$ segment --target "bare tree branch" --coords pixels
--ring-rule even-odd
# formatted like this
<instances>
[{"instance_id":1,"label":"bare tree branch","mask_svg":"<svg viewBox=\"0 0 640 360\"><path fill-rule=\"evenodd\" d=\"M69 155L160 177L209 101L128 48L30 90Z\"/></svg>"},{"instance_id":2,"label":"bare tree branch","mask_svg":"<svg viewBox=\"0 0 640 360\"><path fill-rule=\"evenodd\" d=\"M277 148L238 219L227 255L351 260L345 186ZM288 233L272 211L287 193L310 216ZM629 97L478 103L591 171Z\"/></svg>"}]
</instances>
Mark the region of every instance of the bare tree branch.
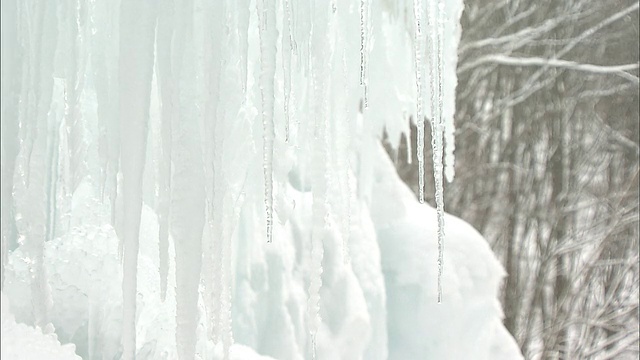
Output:
<instances>
[{"instance_id":1,"label":"bare tree branch","mask_svg":"<svg viewBox=\"0 0 640 360\"><path fill-rule=\"evenodd\" d=\"M536 66L555 67L598 74L614 74L624 78L636 84L640 83L637 76L628 73L627 71L634 70L640 68L640 64L629 64L613 66L609 66L589 64L584 64L576 62L552 58L548 59L537 57L513 57L502 55L489 55L481 58L460 68L458 72L463 73L472 69L475 67L489 63L524 67L527 66Z\"/></svg>"}]
</instances>

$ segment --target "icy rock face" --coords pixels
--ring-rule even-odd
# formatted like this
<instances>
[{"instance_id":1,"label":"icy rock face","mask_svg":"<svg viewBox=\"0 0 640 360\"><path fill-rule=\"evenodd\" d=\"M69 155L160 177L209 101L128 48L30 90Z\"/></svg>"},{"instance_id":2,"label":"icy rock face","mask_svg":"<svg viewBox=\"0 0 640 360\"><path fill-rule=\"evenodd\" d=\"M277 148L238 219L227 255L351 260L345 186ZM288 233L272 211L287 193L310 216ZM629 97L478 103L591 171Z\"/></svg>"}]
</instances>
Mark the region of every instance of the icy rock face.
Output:
<instances>
[{"instance_id":1,"label":"icy rock face","mask_svg":"<svg viewBox=\"0 0 640 360\"><path fill-rule=\"evenodd\" d=\"M376 230L382 258L382 269L386 283L389 342L389 359L417 359L426 358L449 359L522 359L517 344L501 323L502 311L497 297L500 283L505 273L489 246L482 236L466 222L447 214L445 219L447 239L444 255L446 262L443 281L443 300L441 304L437 304L437 242L433 234L437 227L435 209L425 204L419 204L412 192L399 178L392 163L380 147L378 151L374 190L376 194L372 204L372 217Z\"/></svg>"},{"instance_id":2,"label":"icy rock face","mask_svg":"<svg viewBox=\"0 0 640 360\"><path fill-rule=\"evenodd\" d=\"M75 348L73 344L69 344L61 345L55 334L44 334L40 328L36 328L23 324L16 323L14 316L11 312L8 298L2 292L1 297L1 330L2 334L0 355L2 359L9 360L38 360L42 359L55 360L81 360L81 358L75 354Z\"/></svg>"}]
</instances>

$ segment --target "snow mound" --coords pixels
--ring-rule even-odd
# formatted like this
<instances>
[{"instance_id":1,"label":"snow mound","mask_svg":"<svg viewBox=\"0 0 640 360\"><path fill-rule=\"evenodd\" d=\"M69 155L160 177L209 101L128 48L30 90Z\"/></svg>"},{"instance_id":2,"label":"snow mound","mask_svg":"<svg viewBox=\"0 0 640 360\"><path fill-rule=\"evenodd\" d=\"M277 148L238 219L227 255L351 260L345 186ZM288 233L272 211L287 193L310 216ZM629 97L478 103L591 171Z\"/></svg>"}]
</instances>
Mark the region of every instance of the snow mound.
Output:
<instances>
[{"instance_id":1,"label":"snow mound","mask_svg":"<svg viewBox=\"0 0 640 360\"><path fill-rule=\"evenodd\" d=\"M81 358L75 354L75 346L72 344L61 345L54 333L44 334L41 329L32 327L24 324L16 323L14 316L10 310L9 301L3 292L1 295L1 349L0 353L3 360L40 360L44 359L51 360L81 360Z\"/></svg>"},{"instance_id":2,"label":"snow mound","mask_svg":"<svg viewBox=\"0 0 640 360\"><path fill-rule=\"evenodd\" d=\"M517 344L501 323L502 311L497 297L500 283L505 273L484 238L466 222L447 214L445 218L445 234L443 288L443 300L441 304L437 304L437 222L435 208L419 203L412 192L399 178L392 163L380 146L378 152L372 206L372 218L375 225L382 256L382 269L386 283L389 342L389 359L501 359L522 359Z\"/></svg>"}]
</instances>

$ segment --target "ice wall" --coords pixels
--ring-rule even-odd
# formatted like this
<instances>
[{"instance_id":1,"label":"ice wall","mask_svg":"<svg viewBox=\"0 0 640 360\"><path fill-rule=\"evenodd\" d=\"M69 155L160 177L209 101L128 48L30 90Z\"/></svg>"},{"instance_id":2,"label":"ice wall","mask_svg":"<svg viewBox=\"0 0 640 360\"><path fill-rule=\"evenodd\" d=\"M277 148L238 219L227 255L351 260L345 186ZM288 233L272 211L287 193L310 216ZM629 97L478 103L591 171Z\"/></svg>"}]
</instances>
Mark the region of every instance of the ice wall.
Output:
<instances>
[{"instance_id":1,"label":"ice wall","mask_svg":"<svg viewBox=\"0 0 640 360\"><path fill-rule=\"evenodd\" d=\"M74 342L80 355L91 358L228 358L251 352L279 359L381 359L405 356L395 351L401 343L420 357L441 351L434 347L422 347L399 320L408 315L397 299L407 295L404 283L398 284L390 277L395 249L387 249L390 237L406 234L394 240L419 281L439 281L438 264L429 262L443 247L444 214L416 236L406 233L422 221L434 221L437 215L406 197L391 197L385 205L411 209L390 236L380 228L393 220L374 213L380 201L404 186L399 182L386 189L379 182L394 175L378 145L384 129L396 145L421 103L446 145L455 105L455 55L462 1L417 2L382 0L324 1L146 0L98 1L68 0L59 2L3 0L2 101L3 195L2 199L4 287L19 321L40 325L53 324L63 342ZM488 275L477 278L481 291L473 287L464 295L494 306L499 272L494 266ZM411 307L420 321L413 336L437 337L428 323L433 288L419 289L430 296ZM444 256L443 298L456 312L457 270ZM424 29L424 56L415 61L417 18L430 19ZM498 324L498 310L477 324ZM452 233L446 240L464 242L468 234ZM485 351L469 344L467 354ZM421 81L426 82L420 97L415 92ZM467 330L453 325L446 334ZM443 154L441 140L434 153Z\"/></svg>"}]
</instances>

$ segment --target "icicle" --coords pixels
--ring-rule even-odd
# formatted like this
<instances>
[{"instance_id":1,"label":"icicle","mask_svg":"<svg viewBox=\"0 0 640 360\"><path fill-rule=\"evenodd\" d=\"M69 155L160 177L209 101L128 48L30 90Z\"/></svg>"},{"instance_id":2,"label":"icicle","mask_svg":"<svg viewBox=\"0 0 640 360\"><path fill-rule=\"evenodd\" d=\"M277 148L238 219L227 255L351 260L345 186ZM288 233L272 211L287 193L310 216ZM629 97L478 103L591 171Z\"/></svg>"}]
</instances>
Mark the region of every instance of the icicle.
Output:
<instances>
[{"instance_id":1,"label":"icicle","mask_svg":"<svg viewBox=\"0 0 640 360\"><path fill-rule=\"evenodd\" d=\"M315 358L315 340L321 323L320 308L320 290L322 286L322 276L323 270L322 263L324 255L324 236L328 230L329 212L328 186L329 182L329 144L329 121L330 115L328 102L329 96L329 88L326 83L333 54L326 34L332 34L335 18L330 16L328 20L324 20L326 16L329 16L330 6L323 2L318 2L316 6L315 22L310 35L311 39L312 58L310 80L312 84L314 124L314 144L311 156L311 161L314 165L312 171L312 196L313 200L312 211L311 257L308 308L309 330L312 342L312 354Z\"/></svg>"},{"instance_id":2,"label":"icicle","mask_svg":"<svg viewBox=\"0 0 640 360\"><path fill-rule=\"evenodd\" d=\"M124 1L121 5L120 23L123 34L133 34L120 39L120 84L119 105L120 126L123 130L120 144L121 148L121 163L123 179L123 208L125 213L123 217L122 237L124 245L123 295L123 359L134 359L136 354L136 336L135 325L137 290L137 269L142 201L142 179L145 162L147 132L153 64L156 14L152 9L152 4L147 2L133 3Z\"/></svg>"},{"instance_id":3,"label":"icicle","mask_svg":"<svg viewBox=\"0 0 640 360\"><path fill-rule=\"evenodd\" d=\"M223 297L223 264L224 260L222 232L225 210L223 207L224 182L221 173L215 172L213 178L213 196L210 213L210 218L208 226L209 232L209 237L207 245L204 249L206 262L203 271L203 279L205 282L206 298L209 323L209 337L214 343L218 343L223 337L222 304ZM223 137L218 128L216 128L214 145L214 162L220 163L219 151L220 141Z\"/></svg>"},{"instance_id":4,"label":"icicle","mask_svg":"<svg viewBox=\"0 0 640 360\"><path fill-rule=\"evenodd\" d=\"M35 325L44 328L48 323L48 311L51 305L51 298L44 265L44 246L48 228L48 195L47 186L50 180L47 143L51 140L48 121L48 112L51 105L53 86L54 54L57 42L57 32L58 18L55 4L47 2L28 4L19 1L19 11L24 18L19 20L18 38L21 38L24 63L21 86L22 92L19 103L23 106L19 113L24 126L29 130L29 141L24 144L22 151L27 153L26 174L26 194L23 207L17 210L23 214L24 230L20 235L25 237L24 249L29 260L30 288L32 296L33 316ZM40 21L29 21L30 11L41 16Z\"/></svg>"},{"instance_id":5,"label":"icicle","mask_svg":"<svg viewBox=\"0 0 640 360\"><path fill-rule=\"evenodd\" d=\"M205 255L208 259L209 263L205 263L207 266L203 268L203 280L205 281L206 289L207 313L208 311L209 331L208 336L214 343L218 343L221 337L222 330L221 321L221 304L220 300L222 297L222 259L223 255L221 249L221 239L215 237L216 231L219 227L216 221L212 221L209 225L209 241L213 242L208 248L204 248Z\"/></svg>"},{"instance_id":6,"label":"icicle","mask_svg":"<svg viewBox=\"0 0 640 360\"><path fill-rule=\"evenodd\" d=\"M289 143L290 131L290 108L291 86L291 63L293 48L293 41L291 11L291 7L290 0L284 0L283 18L282 53L282 58L284 81L284 105L285 127L285 142Z\"/></svg>"},{"instance_id":7,"label":"icicle","mask_svg":"<svg viewBox=\"0 0 640 360\"><path fill-rule=\"evenodd\" d=\"M312 349L312 360L316 360L317 358L317 343L316 339L317 335L315 334L314 333L311 337Z\"/></svg>"},{"instance_id":8,"label":"icicle","mask_svg":"<svg viewBox=\"0 0 640 360\"><path fill-rule=\"evenodd\" d=\"M435 12L435 22L431 30L435 32L436 41L434 45L437 65L436 72L437 79L436 96L431 97L437 99L436 109L432 129L433 129L432 140L436 204L438 225L438 303L442 302L442 285L444 242L444 210L443 187L443 121L442 117L443 105L443 99L442 95L443 87L443 68L442 63L443 59L442 48L444 3L439 0Z\"/></svg>"},{"instance_id":9,"label":"icicle","mask_svg":"<svg viewBox=\"0 0 640 360\"><path fill-rule=\"evenodd\" d=\"M95 346L96 344L96 336L98 333L98 321L97 310L100 305L93 303L95 302L94 297L93 290L89 293L88 306L88 326L87 335L88 349L89 359L94 359L97 355Z\"/></svg>"},{"instance_id":10,"label":"icicle","mask_svg":"<svg viewBox=\"0 0 640 360\"><path fill-rule=\"evenodd\" d=\"M161 137L160 156L158 173L159 195L157 210L159 226L159 265L161 296L162 301L166 298L167 282L169 267L169 222L171 175L171 124L173 115L175 111L173 104L175 98L173 78L171 68L171 42L173 35L173 10L169 1L163 1L160 6L157 33L157 60L156 69L161 101Z\"/></svg>"},{"instance_id":11,"label":"icicle","mask_svg":"<svg viewBox=\"0 0 640 360\"><path fill-rule=\"evenodd\" d=\"M13 190L15 166L20 147L19 138L19 125L20 81L23 68L20 64L21 52L19 46L19 14L18 9L19 3L15 0L1 2L3 16L2 23L2 47L0 63L2 67L2 91L1 95L2 107L0 124L1 128L0 134L2 145L0 191L1 212L0 219L2 271L1 275L2 287L4 283L4 269L8 259L8 252L9 244L17 238L15 231L14 200Z\"/></svg>"},{"instance_id":12,"label":"icicle","mask_svg":"<svg viewBox=\"0 0 640 360\"><path fill-rule=\"evenodd\" d=\"M102 182L102 198L108 197L111 215L110 222L115 229L118 236L122 236L121 230L116 222L117 199L120 146L118 111L118 80L119 22L119 3L109 1L105 2L91 2L94 7L91 18L96 26L92 31L92 51L90 57L93 78L98 104L98 115L100 138L99 145L101 161Z\"/></svg>"},{"instance_id":13,"label":"icicle","mask_svg":"<svg viewBox=\"0 0 640 360\"><path fill-rule=\"evenodd\" d=\"M344 82L343 89L344 93L341 98L343 102L343 112L346 116L339 123L335 124L336 132L337 165L340 179L340 192L342 199L342 215L341 213L343 245L342 246L343 262L346 264L350 262L349 247L351 224L351 218L352 192L349 179L349 165L350 143L349 130L350 109L349 102L345 99L349 99L348 72L346 57L346 50L343 48L342 59L342 78Z\"/></svg>"},{"instance_id":14,"label":"icicle","mask_svg":"<svg viewBox=\"0 0 640 360\"><path fill-rule=\"evenodd\" d=\"M222 132L224 128L223 115L225 106L221 106L221 97L231 89L221 90L226 71L225 64L234 63L234 70L240 69L238 76L234 77L235 85L239 86L242 99L246 94L247 78L248 32L250 14L249 1L240 1L202 2L202 14L198 15L196 27L202 23L202 34L204 38L203 65L204 69L205 89L204 98L203 149L206 203L206 217L202 245L202 279L204 286L203 296L206 313L207 338L218 344L223 332L220 324L221 314L222 270L222 224L225 212L222 207L222 197L225 192L223 179L224 167L221 156L225 140ZM238 50L233 59L229 53L229 46Z\"/></svg>"},{"instance_id":15,"label":"icicle","mask_svg":"<svg viewBox=\"0 0 640 360\"><path fill-rule=\"evenodd\" d=\"M224 216L222 223L222 272L222 288L220 294L221 311L219 324L222 334L224 360L228 360L231 346L233 342L232 321L232 297L231 292L232 270L232 238L229 230L230 224L230 220L228 216Z\"/></svg>"},{"instance_id":16,"label":"icicle","mask_svg":"<svg viewBox=\"0 0 640 360\"><path fill-rule=\"evenodd\" d=\"M172 165L170 223L170 232L175 244L176 272L176 345L179 359L194 359L196 350L196 333L198 325L198 306L199 288L202 258L202 238L205 219L205 179L201 140L201 114L199 106L200 97L197 91L198 77L202 70L196 39L201 34L193 33L195 19L193 2L188 2L176 7L175 26L175 33L172 45L172 62L177 88L174 103L177 107L178 114L172 118L171 129L171 149Z\"/></svg>"},{"instance_id":17,"label":"icicle","mask_svg":"<svg viewBox=\"0 0 640 360\"><path fill-rule=\"evenodd\" d=\"M218 319L216 326L222 334L223 349L224 359L229 360L229 352L234 341L232 327L232 306L233 256L233 240L232 236L234 228L234 224L238 224L245 197L244 193L240 192L235 200L227 196L224 203L224 214L221 223L218 225L222 227L221 265L220 269L221 277L220 286L221 290L217 299L220 304ZM231 216L225 215L230 213Z\"/></svg>"},{"instance_id":18,"label":"icicle","mask_svg":"<svg viewBox=\"0 0 640 360\"><path fill-rule=\"evenodd\" d=\"M262 107L263 133L263 159L265 194L266 224L266 230L267 242L272 242L273 210L273 144L275 135L274 131L274 104L275 68L276 46L277 34L275 12L275 0L257 0L257 5L259 21L260 53L260 57L261 69L260 76Z\"/></svg>"},{"instance_id":19,"label":"icicle","mask_svg":"<svg viewBox=\"0 0 640 360\"><path fill-rule=\"evenodd\" d=\"M249 42L248 38L251 9L250 4L251 0L237 0L236 5L236 10L238 26L237 30L240 53L241 75L242 86L243 92L246 92L247 82L248 54ZM256 0L261 1L263 0Z\"/></svg>"},{"instance_id":20,"label":"icicle","mask_svg":"<svg viewBox=\"0 0 640 360\"><path fill-rule=\"evenodd\" d=\"M308 306L309 330L312 340L312 346L315 359L315 339L321 322L320 309L320 291L322 284L322 275L323 271L322 264L322 260L324 255L323 240L323 235L326 227L325 204L324 205L326 194L320 193L324 189L317 189L317 183L325 181L323 173L314 186L313 199L313 226L311 244L311 265ZM318 152L324 151L322 150L315 150Z\"/></svg>"},{"instance_id":21,"label":"icicle","mask_svg":"<svg viewBox=\"0 0 640 360\"><path fill-rule=\"evenodd\" d=\"M222 239L221 280L222 288L220 294L220 328L222 332L222 339L224 354L224 360L228 360L230 356L230 349L233 344L232 311L233 265L233 230L235 225L239 220L241 206L243 199L242 194L238 195L239 199L235 199L231 200L230 192L223 188L224 193L224 203L221 210L222 214L218 214L222 221L222 230L221 235ZM234 115L224 111L221 117L223 122L231 122L235 120ZM218 135L221 138L217 141L224 145L224 133L219 130ZM235 0L229 0L224 4L227 5ZM225 180L221 186L229 184ZM275 23L275 8L273 20ZM229 89L225 94L231 94ZM274 73L275 71L275 59L274 61ZM229 23L227 27L232 27Z\"/></svg>"},{"instance_id":22,"label":"icicle","mask_svg":"<svg viewBox=\"0 0 640 360\"><path fill-rule=\"evenodd\" d=\"M360 0L360 73L360 86L364 88L364 109L368 109L368 53L370 26L370 11L369 9L371 0Z\"/></svg>"},{"instance_id":23,"label":"icicle","mask_svg":"<svg viewBox=\"0 0 640 360\"><path fill-rule=\"evenodd\" d=\"M422 14L422 0L414 0L414 13L415 27L414 50L415 70L416 88L417 90L416 95L417 119L416 117L417 133L417 151L419 179L419 199L420 203L424 203L424 118L423 114L422 83L422 45L422 26L421 22ZM410 139L406 142L410 144Z\"/></svg>"},{"instance_id":24,"label":"icicle","mask_svg":"<svg viewBox=\"0 0 640 360\"><path fill-rule=\"evenodd\" d=\"M82 93L84 85L84 71L86 59L84 48L85 38L84 34L85 30L80 24L87 22L82 19L87 17L86 9L89 7L81 5L80 1L74 0L73 3L68 4L67 25L68 29L67 40L71 45L70 53L66 58L65 105L65 120L68 144L68 157L70 164L70 176L65 187L70 197L84 175L83 166L85 147L85 140L83 137L83 118L80 112L80 97Z\"/></svg>"}]
</instances>

